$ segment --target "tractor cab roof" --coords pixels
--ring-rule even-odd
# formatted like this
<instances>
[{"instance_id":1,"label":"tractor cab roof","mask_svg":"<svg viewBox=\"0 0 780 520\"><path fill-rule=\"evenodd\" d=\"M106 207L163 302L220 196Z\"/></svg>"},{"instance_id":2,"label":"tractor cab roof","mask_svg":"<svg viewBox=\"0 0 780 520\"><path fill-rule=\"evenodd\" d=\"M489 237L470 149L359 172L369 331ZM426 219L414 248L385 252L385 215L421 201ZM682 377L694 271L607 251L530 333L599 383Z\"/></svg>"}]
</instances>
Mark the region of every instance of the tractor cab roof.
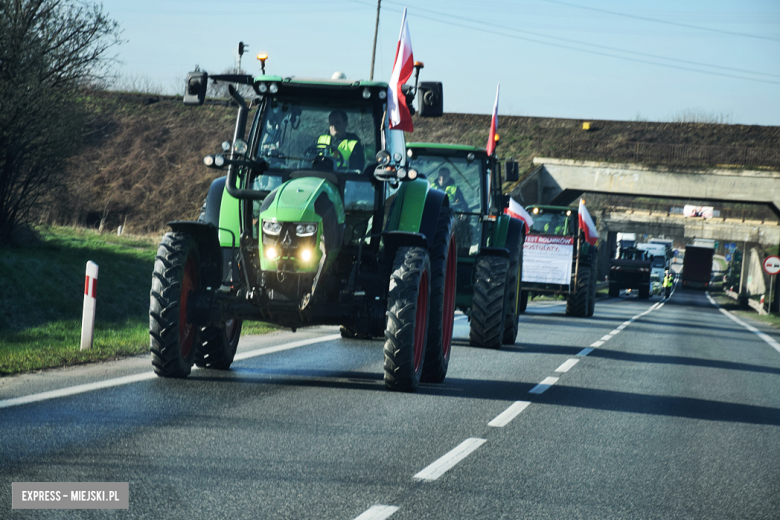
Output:
<instances>
[{"instance_id":1,"label":"tractor cab roof","mask_svg":"<svg viewBox=\"0 0 780 520\"><path fill-rule=\"evenodd\" d=\"M526 207L527 211L536 213L553 212L563 213L570 212L577 212L578 208L576 207L563 206L541 205L530 205Z\"/></svg>"},{"instance_id":2,"label":"tractor cab roof","mask_svg":"<svg viewBox=\"0 0 780 520\"><path fill-rule=\"evenodd\" d=\"M474 146L455 144L432 143L416 142L411 143L407 143L407 149L414 149L415 152L420 154L441 155L459 155L470 152L476 154L481 154L486 156L486 149Z\"/></svg>"}]
</instances>

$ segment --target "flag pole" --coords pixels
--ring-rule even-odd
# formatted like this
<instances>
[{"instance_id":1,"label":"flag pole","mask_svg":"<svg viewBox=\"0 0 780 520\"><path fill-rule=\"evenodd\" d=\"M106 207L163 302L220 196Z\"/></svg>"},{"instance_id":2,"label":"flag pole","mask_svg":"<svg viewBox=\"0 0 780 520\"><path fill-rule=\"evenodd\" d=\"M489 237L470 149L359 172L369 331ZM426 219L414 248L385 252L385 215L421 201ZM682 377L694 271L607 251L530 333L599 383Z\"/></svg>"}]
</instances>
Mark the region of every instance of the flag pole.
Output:
<instances>
[{"instance_id":1,"label":"flag pole","mask_svg":"<svg viewBox=\"0 0 780 520\"><path fill-rule=\"evenodd\" d=\"M574 281L574 291L576 292L577 288L577 284L579 271L580 249L581 245L581 237L583 233L582 228L581 230L578 224L578 232L576 248L575 270ZM570 290L571 293L571 287Z\"/></svg>"},{"instance_id":2,"label":"flag pole","mask_svg":"<svg viewBox=\"0 0 780 520\"><path fill-rule=\"evenodd\" d=\"M378 30L378 26L380 18L380 14L381 0L378 0L377 8L377 12L374 37L372 59L371 64L370 77L370 81L373 81L376 50Z\"/></svg>"}]
</instances>

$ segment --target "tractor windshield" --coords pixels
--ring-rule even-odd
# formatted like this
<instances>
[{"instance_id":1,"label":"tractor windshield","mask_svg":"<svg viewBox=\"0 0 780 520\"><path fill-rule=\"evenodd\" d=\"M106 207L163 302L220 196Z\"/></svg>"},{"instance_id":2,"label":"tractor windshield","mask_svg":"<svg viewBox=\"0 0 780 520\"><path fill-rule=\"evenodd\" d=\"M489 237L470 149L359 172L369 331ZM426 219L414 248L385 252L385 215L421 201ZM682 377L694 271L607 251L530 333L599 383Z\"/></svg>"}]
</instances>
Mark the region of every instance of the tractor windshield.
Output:
<instances>
[{"instance_id":1,"label":"tractor windshield","mask_svg":"<svg viewBox=\"0 0 780 520\"><path fill-rule=\"evenodd\" d=\"M287 100L279 96L269 99L261 113L255 147L257 158L266 160L272 170L316 169L339 172L362 173L367 165L373 162L378 149L377 142L381 124L373 105L368 103L358 107L354 102L343 106L313 104L299 98Z\"/></svg>"},{"instance_id":2,"label":"tractor windshield","mask_svg":"<svg viewBox=\"0 0 780 520\"><path fill-rule=\"evenodd\" d=\"M414 155L412 167L425 176L432 187L445 192L448 196L450 206L456 214L456 231L458 256L478 255L479 250L481 231L480 217L482 209L482 182L484 161L478 159L469 161L466 157L426 155Z\"/></svg>"},{"instance_id":3,"label":"tractor windshield","mask_svg":"<svg viewBox=\"0 0 780 520\"><path fill-rule=\"evenodd\" d=\"M557 211L547 211L541 210L538 212L534 212L533 217L534 221L530 231L535 234L539 234L561 236L573 235L576 231L574 220L571 216L571 210L568 215Z\"/></svg>"},{"instance_id":4,"label":"tractor windshield","mask_svg":"<svg viewBox=\"0 0 780 520\"><path fill-rule=\"evenodd\" d=\"M424 174L432 186L447 193L450 200L450 206L456 213L480 213L481 201L481 173L482 161L476 160L469 161L464 157L454 157L421 155L414 158L413 166L419 173Z\"/></svg>"}]
</instances>

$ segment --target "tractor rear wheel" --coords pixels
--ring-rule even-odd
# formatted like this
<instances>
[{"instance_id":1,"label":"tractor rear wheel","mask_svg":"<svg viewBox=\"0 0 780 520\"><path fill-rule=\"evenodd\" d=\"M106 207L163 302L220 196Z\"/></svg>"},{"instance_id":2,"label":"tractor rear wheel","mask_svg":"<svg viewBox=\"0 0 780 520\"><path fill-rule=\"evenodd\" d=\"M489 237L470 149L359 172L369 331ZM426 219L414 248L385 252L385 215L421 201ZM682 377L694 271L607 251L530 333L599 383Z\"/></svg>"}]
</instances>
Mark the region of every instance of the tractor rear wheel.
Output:
<instances>
[{"instance_id":1,"label":"tractor rear wheel","mask_svg":"<svg viewBox=\"0 0 780 520\"><path fill-rule=\"evenodd\" d=\"M521 270L522 266L522 258L523 246L520 242L510 254L510 261L505 290L506 292L506 314L504 331L502 341L506 345L511 345L515 344L519 328L519 299L521 294L522 276Z\"/></svg>"},{"instance_id":2,"label":"tractor rear wheel","mask_svg":"<svg viewBox=\"0 0 780 520\"><path fill-rule=\"evenodd\" d=\"M233 361L240 338L243 320L233 319L226 322L221 326L212 325L205 327L200 331L201 345L196 353L195 364L200 367L223 370L228 370Z\"/></svg>"},{"instance_id":3,"label":"tractor rear wheel","mask_svg":"<svg viewBox=\"0 0 780 520\"><path fill-rule=\"evenodd\" d=\"M453 211L449 208L443 208L438 221L434 243L430 253L431 268L430 297L430 306L428 334L422 377L422 381L440 383L445 379L449 363L454 322L455 298L457 283L457 245L454 231L455 219Z\"/></svg>"},{"instance_id":4,"label":"tractor rear wheel","mask_svg":"<svg viewBox=\"0 0 780 520\"><path fill-rule=\"evenodd\" d=\"M475 265L475 278L470 319L471 323L469 337L470 345L480 347L497 349L501 348L506 319L505 286L510 259L497 256L482 256L477 258Z\"/></svg>"},{"instance_id":5,"label":"tractor rear wheel","mask_svg":"<svg viewBox=\"0 0 780 520\"><path fill-rule=\"evenodd\" d=\"M200 327L191 322L187 312L188 302L193 292L200 288L200 263L196 244L192 237L183 233L168 232L163 238L155 260L150 297L150 347L153 369L159 377L185 377L190 374L196 351L200 346Z\"/></svg>"},{"instance_id":6,"label":"tractor rear wheel","mask_svg":"<svg viewBox=\"0 0 780 520\"><path fill-rule=\"evenodd\" d=\"M589 266L580 265L577 277L575 291L568 296L565 313L570 316L587 317L590 292L590 284L591 270Z\"/></svg>"},{"instance_id":7,"label":"tractor rear wheel","mask_svg":"<svg viewBox=\"0 0 780 520\"><path fill-rule=\"evenodd\" d=\"M385 333L386 341L383 349L384 357L384 381L387 389L410 392L416 390L421 378L425 349L427 341L431 270L428 250L418 247L401 247L396 253L389 285L387 304L387 324Z\"/></svg>"}]
</instances>

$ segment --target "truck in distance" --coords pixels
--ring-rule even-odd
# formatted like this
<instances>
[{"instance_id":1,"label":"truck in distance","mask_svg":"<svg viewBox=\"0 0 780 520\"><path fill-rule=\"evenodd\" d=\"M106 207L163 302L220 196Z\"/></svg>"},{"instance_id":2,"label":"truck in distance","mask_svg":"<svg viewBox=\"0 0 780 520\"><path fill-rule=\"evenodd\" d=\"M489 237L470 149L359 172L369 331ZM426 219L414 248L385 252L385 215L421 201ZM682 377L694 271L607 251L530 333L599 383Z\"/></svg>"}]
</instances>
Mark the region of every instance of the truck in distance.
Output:
<instances>
[{"instance_id":1,"label":"truck in distance","mask_svg":"<svg viewBox=\"0 0 780 520\"><path fill-rule=\"evenodd\" d=\"M647 251L634 247L619 247L614 258L610 259L609 282L609 297L618 297L621 289L637 290L639 299L646 299L650 297L651 261Z\"/></svg>"},{"instance_id":2,"label":"truck in distance","mask_svg":"<svg viewBox=\"0 0 780 520\"><path fill-rule=\"evenodd\" d=\"M683 287L703 289L708 289L711 283L712 267L714 252L714 248L691 245L686 245L681 278Z\"/></svg>"}]
</instances>

